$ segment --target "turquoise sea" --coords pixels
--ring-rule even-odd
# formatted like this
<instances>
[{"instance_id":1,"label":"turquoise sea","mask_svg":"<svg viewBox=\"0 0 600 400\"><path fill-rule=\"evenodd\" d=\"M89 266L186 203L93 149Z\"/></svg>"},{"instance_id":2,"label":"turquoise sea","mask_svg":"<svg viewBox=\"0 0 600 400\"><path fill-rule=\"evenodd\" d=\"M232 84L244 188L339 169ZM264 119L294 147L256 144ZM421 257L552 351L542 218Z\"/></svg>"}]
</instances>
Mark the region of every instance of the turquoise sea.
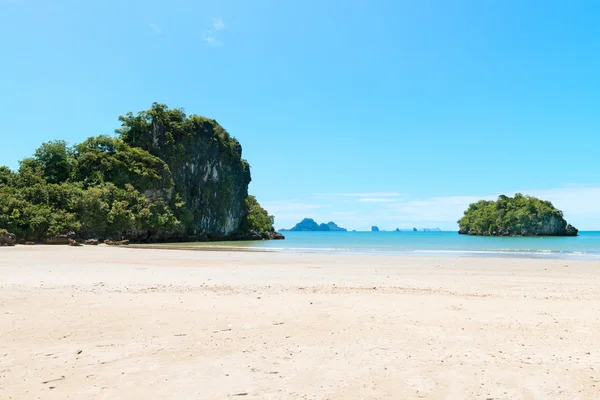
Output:
<instances>
[{"instance_id":1,"label":"turquoise sea","mask_svg":"<svg viewBox=\"0 0 600 400\"><path fill-rule=\"evenodd\" d=\"M270 251L318 253L404 254L423 255L505 256L600 259L600 232L581 232L579 237L480 237L459 235L455 232L283 232L287 240L276 241L176 244L177 247L217 246L240 247Z\"/></svg>"}]
</instances>

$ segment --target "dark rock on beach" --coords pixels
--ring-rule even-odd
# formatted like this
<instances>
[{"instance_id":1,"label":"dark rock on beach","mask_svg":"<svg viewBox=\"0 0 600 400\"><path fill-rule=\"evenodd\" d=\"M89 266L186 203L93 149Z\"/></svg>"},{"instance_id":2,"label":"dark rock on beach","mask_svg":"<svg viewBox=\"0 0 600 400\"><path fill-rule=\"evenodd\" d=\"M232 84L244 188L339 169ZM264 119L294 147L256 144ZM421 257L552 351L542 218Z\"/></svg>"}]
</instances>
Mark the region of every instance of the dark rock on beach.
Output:
<instances>
[{"instance_id":1,"label":"dark rock on beach","mask_svg":"<svg viewBox=\"0 0 600 400\"><path fill-rule=\"evenodd\" d=\"M0 246L15 246L16 242L16 236L13 234L3 229L0 229Z\"/></svg>"}]
</instances>

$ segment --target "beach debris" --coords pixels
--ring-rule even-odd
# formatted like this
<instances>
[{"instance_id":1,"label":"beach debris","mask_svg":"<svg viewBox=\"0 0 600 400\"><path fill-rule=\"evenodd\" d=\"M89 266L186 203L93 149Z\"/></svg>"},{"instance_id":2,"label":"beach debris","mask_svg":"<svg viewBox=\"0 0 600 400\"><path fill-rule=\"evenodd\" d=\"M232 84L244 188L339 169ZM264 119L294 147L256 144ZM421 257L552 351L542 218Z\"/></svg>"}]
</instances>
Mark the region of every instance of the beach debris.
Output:
<instances>
[{"instance_id":1,"label":"beach debris","mask_svg":"<svg viewBox=\"0 0 600 400\"><path fill-rule=\"evenodd\" d=\"M84 351L80 349L81 350L77 350L76 354L78 355L82 353Z\"/></svg>"},{"instance_id":2,"label":"beach debris","mask_svg":"<svg viewBox=\"0 0 600 400\"><path fill-rule=\"evenodd\" d=\"M243 396L247 396L248 394L247 392L243 392L241 393L234 394L231 396L235 396L239 397Z\"/></svg>"},{"instance_id":3,"label":"beach debris","mask_svg":"<svg viewBox=\"0 0 600 400\"><path fill-rule=\"evenodd\" d=\"M227 328L227 329L218 330L213 332L213 333L217 333L231 331L233 330L231 328Z\"/></svg>"},{"instance_id":4,"label":"beach debris","mask_svg":"<svg viewBox=\"0 0 600 400\"><path fill-rule=\"evenodd\" d=\"M46 384L54 382L61 381L65 379L65 376L64 375L59 378L53 379L47 381L43 381L42 384Z\"/></svg>"},{"instance_id":5,"label":"beach debris","mask_svg":"<svg viewBox=\"0 0 600 400\"><path fill-rule=\"evenodd\" d=\"M285 323L283 322L274 322L273 325L282 325Z\"/></svg>"}]
</instances>

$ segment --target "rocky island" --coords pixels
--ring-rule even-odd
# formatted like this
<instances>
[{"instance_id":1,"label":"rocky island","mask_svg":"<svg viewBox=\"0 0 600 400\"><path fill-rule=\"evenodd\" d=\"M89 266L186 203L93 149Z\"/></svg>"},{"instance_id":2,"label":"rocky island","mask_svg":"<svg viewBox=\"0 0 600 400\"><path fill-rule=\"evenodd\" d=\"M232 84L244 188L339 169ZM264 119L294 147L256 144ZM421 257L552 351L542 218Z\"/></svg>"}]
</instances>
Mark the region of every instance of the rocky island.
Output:
<instances>
[{"instance_id":1,"label":"rocky island","mask_svg":"<svg viewBox=\"0 0 600 400\"><path fill-rule=\"evenodd\" d=\"M487 236L577 236L579 231L565 220L562 212L554 207L552 203L529 196L525 196L519 193L512 197L502 195L495 201L488 201L482 200L469 206L464 215L458 222L459 226L459 234Z\"/></svg>"},{"instance_id":2,"label":"rocky island","mask_svg":"<svg viewBox=\"0 0 600 400\"><path fill-rule=\"evenodd\" d=\"M305 218L289 230L283 229L280 231L297 231L295 232L302 231L332 231L345 232L348 231L344 228L339 227L336 223L332 222L318 224L314 219L309 218Z\"/></svg>"},{"instance_id":3,"label":"rocky island","mask_svg":"<svg viewBox=\"0 0 600 400\"><path fill-rule=\"evenodd\" d=\"M0 227L21 242L64 243L70 240L98 239L102 240L142 242L282 239L273 227L274 220L247 191L251 178L249 163L242 158L242 146L215 120L195 115L186 115L183 109L169 109L166 105L154 103L150 110L120 116L121 127L116 130L117 137L103 136L92 137L74 146L69 146L63 141L44 143L31 157L21 161L19 170L15 172L6 167L0 167ZM4 243L9 242L8 233L2 233Z\"/></svg>"}]
</instances>

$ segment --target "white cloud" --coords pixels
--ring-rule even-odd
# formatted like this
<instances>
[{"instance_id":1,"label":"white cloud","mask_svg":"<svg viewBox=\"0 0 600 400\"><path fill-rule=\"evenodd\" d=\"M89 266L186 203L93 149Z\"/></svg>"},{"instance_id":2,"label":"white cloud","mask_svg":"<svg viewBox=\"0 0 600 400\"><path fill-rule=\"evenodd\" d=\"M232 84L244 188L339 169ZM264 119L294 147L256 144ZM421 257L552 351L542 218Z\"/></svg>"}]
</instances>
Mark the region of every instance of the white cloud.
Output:
<instances>
[{"instance_id":1,"label":"white cloud","mask_svg":"<svg viewBox=\"0 0 600 400\"><path fill-rule=\"evenodd\" d=\"M354 198L356 197L365 198L397 197L405 195L403 193L393 192L357 192L355 193L319 193L314 195L314 197L321 197L332 198L336 197L349 198Z\"/></svg>"},{"instance_id":2,"label":"white cloud","mask_svg":"<svg viewBox=\"0 0 600 400\"><path fill-rule=\"evenodd\" d=\"M261 202L261 205L270 212L279 212L283 211L288 212L298 211L302 211L327 207L327 205L321 204L317 204L300 202L296 200L292 200L288 201L267 201Z\"/></svg>"},{"instance_id":3,"label":"white cloud","mask_svg":"<svg viewBox=\"0 0 600 400\"><path fill-rule=\"evenodd\" d=\"M392 198L371 197L370 197L366 197L368 198L361 198L358 200L359 202L372 203L382 203L395 202L396 200Z\"/></svg>"},{"instance_id":4,"label":"white cloud","mask_svg":"<svg viewBox=\"0 0 600 400\"><path fill-rule=\"evenodd\" d=\"M212 25L213 29L217 31L225 29L225 25L221 17L216 17L214 18L213 19L213 23Z\"/></svg>"},{"instance_id":5,"label":"white cloud","mask_svg":"<svg viewBox=\"0 0 600 400\"><path fill-rule=\"evenodd\" d=\"M155 24L150 24L149 26L155 33L160 35L161 33L162 35L162 30Z\"/></svg>"},{"instance_id":6,"label":"white cloud","mask_svg":"<svg viewBox=\"0 0 600 400\"><path fill-rule=\"evenodd\" d=\"M205 35L203 39L204 39L205 43L211 46L220 46L224 43L213 36L209 35Z\"/></svg>"},{"instance_id":7,"label":"white cloud","mask_svg":"<svg viewBox=\"0 0 600 400\"><path fill-rule=\"evenodd\" d=\"M355 215L358 213L355 211L335 211L331 212L331 215L338 216L348 216Z\"/></svg>"},{"instance_id":8,"label":"white cloud","mask_svg":"<svg viewBox=\"0 0 600 400\"><path fill-rule=\"evenodd\" d=\"M397 197L401 195L400 193L396 192L370 192L368 193L347 193L339 194L339 196L346 197Z\"/></svg>"}]
</instances>

